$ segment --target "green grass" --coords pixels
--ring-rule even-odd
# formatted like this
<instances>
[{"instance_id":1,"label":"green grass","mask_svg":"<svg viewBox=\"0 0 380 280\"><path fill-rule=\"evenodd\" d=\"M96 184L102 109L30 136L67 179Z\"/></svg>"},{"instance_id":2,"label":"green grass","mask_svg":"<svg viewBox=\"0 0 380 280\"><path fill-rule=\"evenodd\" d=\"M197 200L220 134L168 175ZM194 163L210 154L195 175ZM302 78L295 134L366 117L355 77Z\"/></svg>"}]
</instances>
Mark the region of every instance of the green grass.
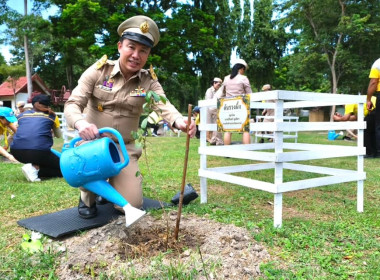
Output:
<instances>
[{"instance_id":1,"label":"green grass","mask_svg":"<svg viewBox=\"0 0 380 280\"><path fill-rule=\"evenodd\" d=\"M182 209L184 213L192 213L224 223L229 223L246 228L251 231L254 238L265 246L273 257L272 261L261 265L261 270L267 279L380 279L380 191L378 187L380 180L378 169L380 159L365 159L365 170L368 174L365 184L364 213L356 212L356 183L341 184L287 193L283 194L283 226L279 229L273 228L273 194L208 179L208 203L201 205L199 199ZM23 252L20 247L23 233L31 233L16 224L18 220L76 206L78 201L79 191L67 185L63 179L46 180L40 183L28 183L20 172L21 165L0 163L0 279L57 279L54 273L57 257L56 253L49 251L31 256ZM147 150L140 161L141 172L144 176L144 195L167 201L180 189L183 171L186 139L182 133L182 137L165 137L149 138ZM190 145L187 179L199 192L199 157L198 152L199 140L192 139ZM326 144L354 145L355 143L338 140L328 142L326 133L299 133L298 142ZM185 272L183 267L158 265L157 269L162 269L162 275L172 276L176 279L196 279L203 273ZM310 164L351 169L356 169L356 158L340 158L334 159L309 161ZM239 174L270 182L273 182L273 169L257 172L247 172ZM245 160L209 157L208 166L243 164ZM318 175L311 173L302 173L285 170L284 174L285 180L312 178ZM57 147L63 145L61 141L56 143ZM232 140L240 140L239 134ZM49 244L46 237L44 244Z\"/></svg>"}]
</instances>

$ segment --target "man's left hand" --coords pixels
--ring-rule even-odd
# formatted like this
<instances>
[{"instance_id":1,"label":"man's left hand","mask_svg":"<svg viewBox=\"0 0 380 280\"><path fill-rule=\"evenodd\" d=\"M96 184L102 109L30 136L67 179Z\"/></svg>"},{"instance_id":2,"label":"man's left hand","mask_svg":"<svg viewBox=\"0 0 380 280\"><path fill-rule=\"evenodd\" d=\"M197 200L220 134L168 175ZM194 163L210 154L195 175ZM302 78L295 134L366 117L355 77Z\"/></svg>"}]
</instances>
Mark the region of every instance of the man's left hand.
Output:
<instances>
[{"instance_id":1,"label":"man's left hand","mask_svg":"<svg viewBox=\"0 0 380 280\"><path fill-rule=\"evenodd\" d=\"M175 121L175 127L179 129L184 132L188 131L187 130L187 125L188 119L184 118L180 118ZM191 120L191 122L189 128L189 133L190 137L194 137L196 132L196 126L194 120Z\"/></svg>"}]
</instances>

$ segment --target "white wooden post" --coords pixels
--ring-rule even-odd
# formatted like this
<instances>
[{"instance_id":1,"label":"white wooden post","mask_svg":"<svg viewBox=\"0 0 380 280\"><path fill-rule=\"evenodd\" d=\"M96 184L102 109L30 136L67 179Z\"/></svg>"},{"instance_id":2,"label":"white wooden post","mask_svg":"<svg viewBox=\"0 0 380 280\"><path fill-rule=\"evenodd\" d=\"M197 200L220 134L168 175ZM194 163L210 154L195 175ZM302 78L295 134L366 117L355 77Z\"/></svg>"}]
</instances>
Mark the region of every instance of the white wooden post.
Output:
<instances>
[{"instance_id":1,"label":"white wooden post","mask_svg":"<svg viewBox=\"0 0 380 280\"><path fill-rule=\"evenodd\" d=\"M363 212L364 210L364 180L358 180L357 183L357 211L359 212ZM358 133L357 146L359 147L363 147L364 145L364 133L363 129L358 129ZM357 169L360 173L364 171L364 160L363 155L358 155L357 164ZM364 107L366 104L359 103L361 104L358 104L358 121L364 121Z\"/></svg>"},{"instance_id":2,"label":"white wooden post","mask_svg":"<svg viewBox=\"0 0 380 280\"><path fill-rule=\"evenodd\" d=\"M201 107L200 110L200 123L199 127L201 132L200 133L200 147L206 147L207 145L206 132L207 131L202 128L201 128L203 124L206 124L207 120L207 115L208 107ZM205 177L200 177L200 187L201 193L200 197L201 203L207 203L207 178ZM201 154L200 157L200 170L204 170L207 169L207 155L205 154Z\"/></svg>"},{"instance_id":3,"label":"white wooden post","mask_svg":"<svg viewBox=\"0 0 380 280\"><path fill-rule=\"evenodd\" d=\"M277 193L274 196L274 227L282 227L282 193ZM274 142L275 154L283 153L283 131L279 131L275 130L274 133ZM283 162L278 162L276 158L275 165L275 174L274 183L276 186L284 182L283 181ZM283 123L283 105L284 101L277 99L275 103L275 122L277 127L277 123ZM278 191L276 187L276 192Z\"/></svg>"},{"instance_id":4,"label":"white wooden post","mask_svg":"<svg viewBox=\"0 0 380 280\"><path fill-rule=\"evenodd\" d=\"M282 227L282 200L283 196L282 193L278 193L274 194L274 227L278 228Z\"/></svg>"}]
</instances>

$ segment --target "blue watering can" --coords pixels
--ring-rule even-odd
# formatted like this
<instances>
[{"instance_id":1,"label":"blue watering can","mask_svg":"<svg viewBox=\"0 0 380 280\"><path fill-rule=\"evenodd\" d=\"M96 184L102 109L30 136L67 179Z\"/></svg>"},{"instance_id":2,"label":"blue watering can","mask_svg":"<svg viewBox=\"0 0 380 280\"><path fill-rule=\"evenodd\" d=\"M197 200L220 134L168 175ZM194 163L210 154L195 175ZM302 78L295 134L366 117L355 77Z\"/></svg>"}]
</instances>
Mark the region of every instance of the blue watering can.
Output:
<instances>
[{"instance_id":1,"label":"blue watering can","mask_svg":"<svg viewBox=\"0 0 380 280\"><path fill-rule=\"evenodd\" d=\"M330 130L329 132L328 130L328 140L336 140L339 136L341 134L337 134L334 130Z\"/></svg>"},{"instance_id":2,"label":"blue watering can","mask_svg":"<svg viewBox=\"0 0 380 280\"><path fill-rule=\"evenodd\" d=\"M145 212L130 205L107 181L108 178L118 175L123 168L129 164L129 157L122 137L118 131L112 128L101 128L98 133L112 133L118 140L124 160L122 163L117 146L113 140L107 137L100 138L88 143L75 147L75 143L83 139L79 137L72 139L70 143L64 146L61 153L52 149L52 152L56 154L60 159L60 166L63 177L71 187L82 187L94 193L103 197L109 201L123 208L125 212L126 222L126 226L129 226L141 218Z\"/></svg>"}]
</instances>

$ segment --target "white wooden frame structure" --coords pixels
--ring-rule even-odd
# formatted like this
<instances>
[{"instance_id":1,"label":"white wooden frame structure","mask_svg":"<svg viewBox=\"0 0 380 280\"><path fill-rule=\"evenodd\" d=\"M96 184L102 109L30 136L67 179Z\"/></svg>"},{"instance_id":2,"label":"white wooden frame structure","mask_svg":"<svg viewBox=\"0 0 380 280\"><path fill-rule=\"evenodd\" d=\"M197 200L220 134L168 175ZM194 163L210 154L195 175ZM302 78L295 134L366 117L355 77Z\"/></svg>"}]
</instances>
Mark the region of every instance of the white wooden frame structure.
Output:
<instances>
[{"instance_id":1,"label":"white wooden frame structure","mask_svg":"<svg viewBox=\"0 0 380 280\"><path fill-rule=\"evenodd\" d=\"M256 131L255 134L255 140L256 144L258 142L257 140L259 137L264 138L274 139L274 134L272 133L264 133L261 131ZM294 131L290 132L288 131L284 131L283 138L284 139L294 139L295 143L297 143L298 133L298 131ZM298 122L299 118L298 116L283 116L283 121L294 122ZM276 117L272 116L256 116L256 122L259 122L264 120L265 119L273 119Z\"/></svg>"},{"instance_id":2,"label":"white wooden frame structure","mask_svg":"<svg viewBox=\"0 0 380 280\"><path fill-rule=\"evenodd\" d=\"M269 108L275 110L275 122L260 122L250 123L250 132L263 131L274 131L274 143L257 143L245 145L207 146L206 137L206 131L215 131L217 128L216 124L207 124L207 108L216 106L217 100L200 100L198 104L200 108L201 116L199 127L201 132L199 152L200 156L200 167L199 171L201 192L201 203L207 203L207 179L218 180L251 188L274 193L274 227L282 227L282 207L283 193L293 191L347 182L357 181L357 212L363 212L363 202L364 182L366 175L364 168L364 159L365 149L363 141L363 132L366 127L363 114L366 97L361 96L276 90L275 91L252 93L250 99L250 109L260 109ZM283 110L289 108L299 108L341 105L358 103L358 121L352 122L284 122ZM284 132L341 130L358 129L358 135L357 146L324 145L297 143L283 143ZM292 162L307 160L342 157L357 156L357 169L353 170L306 165ZM207 168L207 156L216 156L244 159L256 161L252 164ZM237 176L232 174L239 172L253 171L267 169L275 169L273 183ZM288 182L283 182L283 169L288 169L303 172L311 172L326 175L322 177ZM264 100L275 100L275 103L261 102Z\"/></svg>"}]
</instances>

